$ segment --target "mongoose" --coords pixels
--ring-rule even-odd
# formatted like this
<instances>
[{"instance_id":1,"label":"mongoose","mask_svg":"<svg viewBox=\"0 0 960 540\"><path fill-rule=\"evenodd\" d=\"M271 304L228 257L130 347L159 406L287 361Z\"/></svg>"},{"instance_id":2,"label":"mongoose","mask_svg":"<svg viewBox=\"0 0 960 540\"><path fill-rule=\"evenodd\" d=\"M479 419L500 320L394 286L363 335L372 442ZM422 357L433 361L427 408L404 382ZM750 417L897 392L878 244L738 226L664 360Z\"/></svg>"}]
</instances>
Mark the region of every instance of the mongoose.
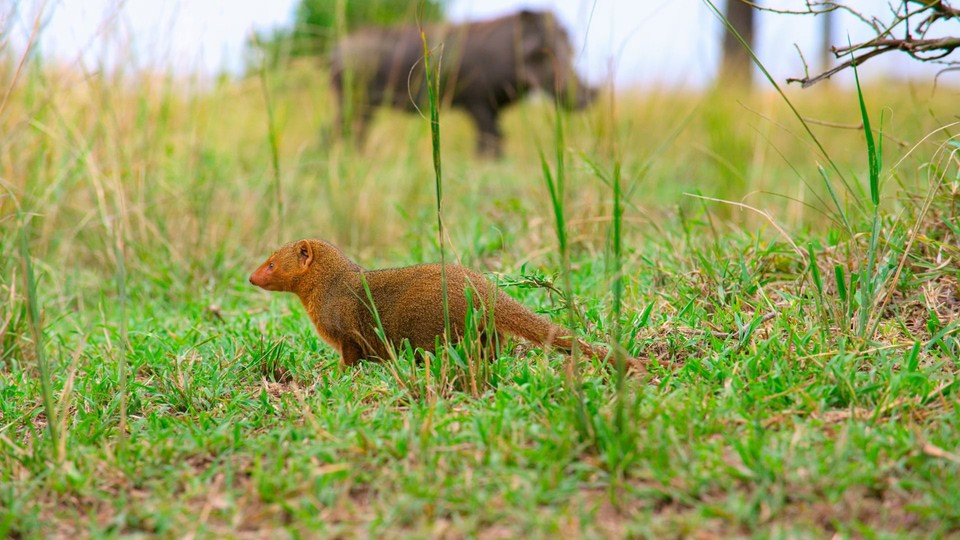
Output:
<instances>
[{"instance_id":1,"label":"mongoose","mask_svg":"<svg viewBox=\"0 0 960 540\"><path fill-rule=\"evenodd\" d=\"M439 336L443 336L445 328L442 294L441 264L428 264L378 270L365 270L345 256L337 247L323 240L307 239L282 245L249 278L250 283L266 290L292 292L299 297L321 338L341 353L343 364L354 365L361 359L386 359L390 355L378 333L377 317L387 341L397 350L406 339L414 350L434 351ZM569 331L535 314L494 286L480 274L459 265L446 264L446 276L451 342L463 339L468 305L477 307L493 305L494 330L487 329L489 314L477 317L481 340L489 344L502 343L503 333L518 336L538 345L550 346L569 351L573 345ZM607 349L578 342L578 347L584 354L603 359L609 355ZM471 290L469 305L466 290Z\"/></svg>"}]
</instances>

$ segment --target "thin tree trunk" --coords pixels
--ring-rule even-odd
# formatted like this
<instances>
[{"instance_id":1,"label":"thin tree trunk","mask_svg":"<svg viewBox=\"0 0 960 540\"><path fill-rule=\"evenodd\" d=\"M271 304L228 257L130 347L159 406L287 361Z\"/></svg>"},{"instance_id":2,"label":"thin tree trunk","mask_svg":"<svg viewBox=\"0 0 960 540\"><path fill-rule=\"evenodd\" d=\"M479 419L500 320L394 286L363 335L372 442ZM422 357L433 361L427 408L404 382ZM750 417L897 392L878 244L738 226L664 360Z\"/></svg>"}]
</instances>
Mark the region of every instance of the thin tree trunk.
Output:
<instances>
[{"instance_id":1,"label":"thin tree trunk","mask_svg":"<svg viewBox=\"0 0 960 540\"><path fill-rule=\"evenodd\" d=\"M723 52L720 77L724 82L739 82L749 86L752 82L752 61L748 52L734 35L729 31L724 31ZM732 26L744 39L752 50L754 44L754 37L755 9L751 6L738 0L727 0L725 16Z\"/></svg>"},{"instance_id":2,"label":"thin tree trunk","mask_svg":"<svg viewBox=\"0 0 960 540\"><path fill-rule=\"evenodd\" d=\"M820 64L819 68L821 72L830 69L834 58L831 49L832 43L833 26L834 12L829 11L818 15L820 19Z\"/></svg>"}]
</instances>

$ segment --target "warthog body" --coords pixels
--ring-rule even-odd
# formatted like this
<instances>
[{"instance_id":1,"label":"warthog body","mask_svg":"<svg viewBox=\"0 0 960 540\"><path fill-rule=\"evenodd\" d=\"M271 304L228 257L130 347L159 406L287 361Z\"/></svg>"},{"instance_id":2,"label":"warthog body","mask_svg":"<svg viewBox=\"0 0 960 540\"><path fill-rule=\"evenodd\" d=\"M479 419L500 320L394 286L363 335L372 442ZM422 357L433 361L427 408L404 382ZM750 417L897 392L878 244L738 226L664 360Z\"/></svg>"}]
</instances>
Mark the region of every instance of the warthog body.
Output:
<instances>
[{"instance_id":1,"label":"warthog body","mask_svg":"<svg viewBox=\"0 0 960 540\"><path fill-rule=\"evenodd\" d=\"M486 21L458 25L446 24L424 27L429 47L439 47L441 103L461 108L473 119L479 133L477 149L480 154L498 156L501 152L501 134L498 124L498 115L502 109L537 89L559 97L562 105L573 110L583 108L593 100L596 92L577 77L572 64L573 54L569 38L551 12L522 11L517 13ZM424 72L424 50L419 30L415 25L389 28L367 28L348 35L338 42L332 53L331 70L332 83L339 102L339 124L346 131L352 131L358 142L362 144L366 127L377 105L387 105L412 111L428 111L428 96Z\"/></svg>"}]
</instances>

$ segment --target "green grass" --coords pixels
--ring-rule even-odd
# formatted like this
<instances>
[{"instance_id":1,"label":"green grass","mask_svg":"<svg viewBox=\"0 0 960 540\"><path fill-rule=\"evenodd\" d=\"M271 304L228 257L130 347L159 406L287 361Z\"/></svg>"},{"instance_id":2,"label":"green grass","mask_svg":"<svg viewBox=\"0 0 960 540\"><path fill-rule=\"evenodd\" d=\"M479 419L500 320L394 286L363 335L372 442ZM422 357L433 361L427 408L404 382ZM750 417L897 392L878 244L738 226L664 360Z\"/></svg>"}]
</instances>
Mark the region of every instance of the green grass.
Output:
<instances>
[{"instance_id":1,"label":"green grass","mask_svg":"<svg viewBox=\"0 0 960 540\"><path fill-rule=\"evenodd\" d=\"M0 65L0 87L14 89L0 115L0 498L0 536L245 535L479 537L553 536L725 537L922 537L960 534L960 408L957 404L960 233L955 103L949 89L889 84L861 89L784 90L805 125L777 93L622 92L582 113L558 118L549 100L529 101L506 114L507 157L501 162L476 161L472 131L463 114L443 110L438 131L424 118L385 111L377 116L366 151L318 141L334 115L323 73L301 66L200 90L192 81L127 72L127 79L56 68L32 58L15 83L16 60ZM508 293L594 342L618 341L627 353L649 361L648 374L623 378L581 357L573 373L563 355L509 346L481 372L470 348L452 349L443 362L416 365L403 350L394 362L341 369L334 352L318 339L296 298L257 291L245 279L282 238L326 237L369 268L439 260L438 209L442 196L443 256L494 274ZM883 115L883 133L825 127L821 122L855 125ZM685 194L743 203L758 212Z\"/></svg>"}]
</instances>

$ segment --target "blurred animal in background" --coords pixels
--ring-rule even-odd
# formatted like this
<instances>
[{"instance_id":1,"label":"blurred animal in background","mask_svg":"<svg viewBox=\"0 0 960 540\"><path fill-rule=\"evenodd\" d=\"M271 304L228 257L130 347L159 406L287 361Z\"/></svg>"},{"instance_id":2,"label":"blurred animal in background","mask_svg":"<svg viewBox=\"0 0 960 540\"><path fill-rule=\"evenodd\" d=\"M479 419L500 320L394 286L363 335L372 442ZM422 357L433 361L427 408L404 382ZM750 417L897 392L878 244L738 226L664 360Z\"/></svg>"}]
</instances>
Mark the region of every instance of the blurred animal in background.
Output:
<instances>
[{"instance_id":1,"label":"blurred animal in background","mask_svg":"<svg viewBox=\"0 0 960 540\"><path fill-rule=\"evenodd\" d=\"M564 108L579 110L591 104L597 92L578 77L573 67L573 51L568 35L551 12L525 11L490 20L459 25L439 24L424 27L428 45L434 49L431 67L440 64L440 103L463 109L472 119L478 131L477 151L481 156L499 157L502 153L502 136L498 121L500 111L533 91L541 90L557 98ZM333 48L331 62L332 84L339 103L338 123L344 135L352 135L358 145L363 145L366 129L377 105L386 105L411 111L421 110L428 115L429 104L424 68L424 48L419 29L415 25L383 28L365 28L345 36Z\"/></svg>"}]
</instances>

